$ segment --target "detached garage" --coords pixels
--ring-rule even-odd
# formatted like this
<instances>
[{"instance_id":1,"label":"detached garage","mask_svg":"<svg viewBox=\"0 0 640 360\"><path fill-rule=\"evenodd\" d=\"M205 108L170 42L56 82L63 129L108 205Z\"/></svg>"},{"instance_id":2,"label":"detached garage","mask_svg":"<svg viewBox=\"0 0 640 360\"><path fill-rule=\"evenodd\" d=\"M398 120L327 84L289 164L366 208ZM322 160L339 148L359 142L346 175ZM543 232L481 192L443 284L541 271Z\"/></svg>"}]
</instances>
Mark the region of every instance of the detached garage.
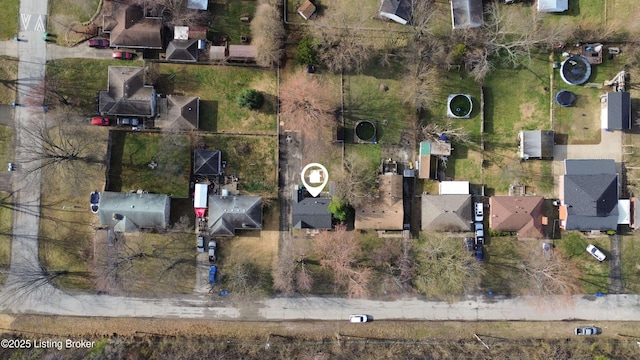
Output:
<instances>
[{"instance_id":1,"label":"detached garage","mask_svg":"<svg viewBox=\"0 0 640 360\"><path fill-rule=\"evenodd\" d=\"M628 92L610 92L602 96L601 127L607 130L629 130L632 126L631 104L630 93Z\"/></svg>"}]
</instances>

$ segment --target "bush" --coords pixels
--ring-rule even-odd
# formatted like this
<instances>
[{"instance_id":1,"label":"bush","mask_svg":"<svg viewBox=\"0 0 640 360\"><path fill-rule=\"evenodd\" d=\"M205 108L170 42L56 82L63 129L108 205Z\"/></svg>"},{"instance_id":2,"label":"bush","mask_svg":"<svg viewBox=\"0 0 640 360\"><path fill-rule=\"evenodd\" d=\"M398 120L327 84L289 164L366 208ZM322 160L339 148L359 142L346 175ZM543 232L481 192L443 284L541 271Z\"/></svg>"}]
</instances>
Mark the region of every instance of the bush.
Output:
<instances>
[{"instance_id":1,"label":"bush","mask_svg":"<svg viewBox=\"0 0 640 360\"><path fill-rule=\"evenodd\" d=\"M247 108L251 110L255 110L261 108L264 103L264 96L259 91L252 89L245 89L239 96L237 100L238 107Z\"/></svg>"},{"instance_id":2,"label":"bush","mask_svg":"<svg viewBox=\"0 0 640 360\"><path fill-rule=\"evenodd\" d=\"M309 64L315 64L317 61L317 55L316 46L312 38L306 37L299 42L297 49L296 59L297 63L302 65Z\"/></svg>"},{"instance_id":3,"label":"bush","mask_svg":"<svg viewBox=\"0 0 640 360\"><path fill-rule=\"evenodd\" d=\"M328 211L332 214L334 218L342 222L349 218L352 213L350 207L344 202L340 200L333 197L328 206Z\"/></svg>"}]
</instances>

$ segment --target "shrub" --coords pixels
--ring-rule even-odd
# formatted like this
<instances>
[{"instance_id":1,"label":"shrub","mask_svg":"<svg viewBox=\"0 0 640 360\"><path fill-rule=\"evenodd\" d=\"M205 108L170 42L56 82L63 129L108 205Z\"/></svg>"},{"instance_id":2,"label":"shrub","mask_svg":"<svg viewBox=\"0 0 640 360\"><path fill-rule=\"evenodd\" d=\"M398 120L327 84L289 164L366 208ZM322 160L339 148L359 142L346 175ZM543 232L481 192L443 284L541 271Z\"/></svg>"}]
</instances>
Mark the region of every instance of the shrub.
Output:
<instances>
[{"instance_id":1,"label":"shrub","mask_svg":"<svg viewBox=\"0 0 640 360\"><path fill-rule=\"evenodd\" d=\"M258 109L262 107L264 103L264 96L259 91L252 89L245 89L239 96L237 100L238 106L252 110Z\"/></svg>"},{"instance_id":2,"label":"shrub","mask_svg":"<svg viewBox=\"0 0 640 360\"><path fill-rule=\"evenodd\" d=\"M337 199L333 197L328 206L328 211L332 214L334 218L342 222L349 218L351 214L351 209L346 203L341 200Z\"/></svg>"},{"instance_id":3,"label":"shrub","mask_svg":"<svg viewBox=\"0 0 640 360\"><path fill-rule=\"evenodd\" d=\"M298 44L296 57L297 63L302 65L307 64L315 64L317 61L317 54L316 47L315 43L312 38L306 37L301 40L299 44Z\"/></svg>"}]
</instances>

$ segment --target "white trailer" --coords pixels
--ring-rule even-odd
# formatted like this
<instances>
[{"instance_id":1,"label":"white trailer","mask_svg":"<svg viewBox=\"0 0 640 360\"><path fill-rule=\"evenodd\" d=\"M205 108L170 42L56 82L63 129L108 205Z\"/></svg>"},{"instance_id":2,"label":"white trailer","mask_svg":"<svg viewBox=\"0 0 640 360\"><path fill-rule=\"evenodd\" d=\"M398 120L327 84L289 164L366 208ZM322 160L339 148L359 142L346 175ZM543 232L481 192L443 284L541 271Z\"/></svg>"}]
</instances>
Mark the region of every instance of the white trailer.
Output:
<instances>
[{"instance_id":1,"label":"white trailer","mask_svg":"<svg viewBox=\"0 0 640 360\"><path fill-rule=\"evenodd\" d=\"M206 211L207 206L208 192L208 184L195 184L194 203L194 207L197 218L203 218Z\"/></svg>"}]
</instances>

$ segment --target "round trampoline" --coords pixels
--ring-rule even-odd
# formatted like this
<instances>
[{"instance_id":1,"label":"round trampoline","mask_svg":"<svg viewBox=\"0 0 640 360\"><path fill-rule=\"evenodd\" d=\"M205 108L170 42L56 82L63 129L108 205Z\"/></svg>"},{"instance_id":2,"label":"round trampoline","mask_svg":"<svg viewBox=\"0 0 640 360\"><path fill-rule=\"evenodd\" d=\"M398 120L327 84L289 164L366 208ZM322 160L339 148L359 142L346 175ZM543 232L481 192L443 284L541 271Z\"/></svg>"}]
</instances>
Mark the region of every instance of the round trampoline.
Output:
<instances>
[{"instance_id":1,"label":"round trampoline","mask_svg":"<svg viewBox=\"0 0 640 360\"><path fill-rule=\"evenodd\" d=\"M579 85L583 84L588 81L592 71L591 66L586 58L582 56L578 55L573 55L564 61L561 66L560 73L562 78L567 84L574 85Z\"/></svg>"},{"instance_id":2,"label":"round trampoline","mask_svg":"<svg viewBox=\"0 0 640 360\"><path fill-rule=\"evenodd\" d=\"M355 129L355 133L358 139L364 142L375 142L376 130L375 125L371 121L365 120L357 123Z\"/></svg>"},{"instance_id":3,"label":"round trampoline","mask_svg":"<svg viewBox=\"0 0 640 360\"><path fill-rule=\"evenodd\" d=\"M567 90L560 90L556 95L555 99L558 104L559 105L563 107L568 107L572 106L576 99L576 96L571 92Z\"/></svg>"},{"instance_id":4,"label":"round trampoline","mask_svg":"<svg viewBox=\"0 0 640 360\"><path fill-rule=\"evenodd\" d=\"M458 118L469 118L471 114L472 110L472 103L471 96L464 94L451 94L448 98L448 103L447 112L449 117Z\"/></svg>"}]
</instances>

